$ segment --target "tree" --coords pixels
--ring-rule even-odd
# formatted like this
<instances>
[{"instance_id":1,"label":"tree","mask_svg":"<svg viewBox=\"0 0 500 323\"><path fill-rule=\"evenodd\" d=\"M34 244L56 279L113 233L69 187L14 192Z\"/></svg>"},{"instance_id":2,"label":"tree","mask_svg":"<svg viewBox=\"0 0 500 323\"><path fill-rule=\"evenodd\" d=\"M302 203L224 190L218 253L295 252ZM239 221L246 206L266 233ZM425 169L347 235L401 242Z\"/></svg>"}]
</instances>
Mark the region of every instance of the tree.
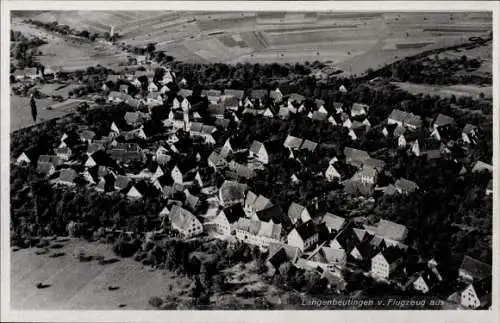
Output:
<instances>
[{"instance_id":1,"label":"tree","mask_svg":"<svg viewBox=\"0 0 500 323\"><path fill-rule=\"evenodd\" d=\"M154 296L150 298L148 302L149 304L150 305L156 308L160 308L163 304L164 303L162 299L159 297Z\"/></svg>"}]
</instances>

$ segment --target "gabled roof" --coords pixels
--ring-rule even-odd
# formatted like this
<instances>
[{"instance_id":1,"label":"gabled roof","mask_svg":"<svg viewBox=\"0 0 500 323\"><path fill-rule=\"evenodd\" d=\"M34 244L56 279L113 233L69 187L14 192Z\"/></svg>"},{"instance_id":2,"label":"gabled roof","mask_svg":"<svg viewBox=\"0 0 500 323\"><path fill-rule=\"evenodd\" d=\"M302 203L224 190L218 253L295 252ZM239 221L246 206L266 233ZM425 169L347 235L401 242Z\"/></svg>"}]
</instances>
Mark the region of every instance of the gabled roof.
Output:
<instances>
[{"instance_id":1,"label":"gabled roof","mask_svg":"<svg viewBox=\"0 0 500 323\"><path fill-rule=\"evenodd\" d=\"M79 134L80 138L81 138L85 140L91 140L95 137L96 133L90 130L84 130Z\"/></svg>"},{"instance_id":2,"label":"gabled roof","mask_svg":"<svg viewBox=\"0 0 500 323\"><path fill-rule=\"evenodd\" d=\"M229 223L231 224L237 221L241 218L245 218L245 213L243 209L242 203L238 203L224 209L224 213Z\"/></svg>"},{"instance_id":3,"label":"gabled roof","mask_svg":"<svg viewBox=\"0 0 500 323\"><path fill-rule=\"evenodd\" d=\"M193 220L199 221L197 219L192 213L185 209L177 205L173 205L170 212L169 218L173 226L178 228L185 229L186 229L188 225L190 225L192 220L195 219Z\"/></svg>"},{"instance_id":4,"label":"gabled roof","mask_svg":"<svg viewBox=\"0 0 500 323\"><path fill-rule=\"evenodd\" d=\"M37 162L40 163L48 163L53 164L56 166L60 164L61 164L61 160L59 156L55 155L40 155Z\"/></svg>"},{"instance_id":5,"label":"gabled roof","mask_svg":"<svg viewBox=\"0 0 500 323\"><path fill-rule=\"evenodd\" d=\"M323 216L322 220L325 224L328 229L334 230L338 232L343 227L345 223L345 219L339 216L326 212Z\"/></svg>"},{"instance_id":6,"label":"gabled roof","mask_svg":"<svg viewBox=\"0 0 500 323\"><path fill-rule=\"evenodd\" d=\"M294 102L294 101L300 104L301 103L305 100L305 97L302 95L295 93L293 93L289 95L288 98L289 101Z\"/></svg>"},{"instance_id":7,"label":"gabled roof","mask_svg":"<svg viewBox=\"0 0 500 323\"><path fill-rule=\"evenodd\" d=\"M362 112L366 112L369 108L369 106L365 104L358 103L354 103L351 108L351 114L353 111L356 112L360 113Z\"/></svg>"},{"instance_id":8,"label":"gabled roof","mask_svg":"<svg viewBox=\"0 0 500 323\"><path fill-rule=\"evenodd\" d=\"M121 190L126 189L130 182L130 180L127 176L121 175L117 175L116 179L115 180L114 186Z\"/></svg>"},{"instance_id":9,"label":"gabled roof","mask_svg":"<svg viewBox=\"0 0 500 323\"><path fill-rule=\"evenodd\" d=\"M288 218L279 205L275 205L273 206L257 212L257 217L261 220L267 222L272 220L273 222L282 224L285 226L291 224Z\"/></svg>"},{"instance_id":10,"label":"gabled roof","mask_svg":"<svg viewBox=\"0 0 500 323\"><path fill-rule=\"evenodd\" d=\"M61 170L58 180L60 181L72 183L77 176L78 175L75 170L74 170L70 168L66 168Z\"/></svg>"},{"instance_id":11,"label":"gabled roof","mask_svg":"<svg viewBox=\"0 0 500 323\"><path fill-rule=\"evenodd\" d=\"M245 204L253 207L257 198L257 195L251 191L248 191L246 195L245 202Z\"/></svg>"},{"instance_id":12,"label":"gabled roof","mask_svg":"<svg viewBox=\"0 0 500 323\"><path fill-rule=\"evenodd\" d=\"M463 133L468 134L472 132L473 132L477 131L477 127L476 126L469 123L467 123L464 127L462 131Z\"/></svg>"},{"instance_id":13,"label":"gabled roof","mask_svg":"<svg viewBox=\"0 0 500 323\"><path fill-rule=\"evenodd\" d=\"M286 139L285 138L284 146L288 148L295 149L299 149L301 146L303 142L304 141L300 138L289 135L288 135Z\"/></svg>"},{"instance_id":14,"label":"gabled roof","mask_svg":"<svg viewBox=\"0 0 500 323\"><path fill-rule=\"evenodd\" d=\"M268 91L263 89L256 89L251 91L250 96L253 99L258 99L260 100L268 94Z\"/></svg>"},{"instance_id":15,"label":"gabled roof","mask_svg":"<svg viewBox=\"0 0 500 323\"><path fill-rule=\"evenodd\" d=\"M414 182L403 178L399 178L395 183L395 187L396 187L402 190L411 192L416 190L418 189L418 185Z\"/></svg>"},{"instance_id":16,"label":"gabled roof","mask_svg":"<svg viewBox=\"0 0 500 323\"><path fill-rule=\"evenodd\" d=\"M264 148L265 150L264 144L262 142L255 140L254 140L249 150L254 153L257 154L260 150L260 149Z\"/></svg>"},{"instance_id":17,"label":"gabled roof","mask_svg":"<svg viewBox=\"0 0 500 323\"><path fill-rule=\"evenodd\" d=\"M48 175L48 174L51 170L54 171L55 169L53 164L48 162L41 162L39 161L37 165L36 171L41 174Z\"/></svg>"},{"instance_id":18,"label":"gabled roof","mask_svg":"<svg viewBox=\"0 0 500 323\"><path fill-rule=\"evenodd\" d=\"M139 122L140 120L140 113L138 112L126 112L125 116L124 117L125 121L129 124L133 124Z\"/></svg>"},{"instance_id":19,"label":"gabled roof","mask_svg":"<svg viewBox=\"0 0 500 323\"><path fill-rule=\"evenodd\" d=\"M243 199L245 198L245 192L247 188L247 184L242 184L234 181L230 181L226 180L227 181L224 181L220 188L220 197L221 197L223 201L229 201Z\"/></svg>"},{"instance_id":20,"label":"gabled roof","mask_svg":"<svg viewBox=\"0 0 500 323\"><path fill-rule=\"evenodd\" d=\"M259 195L255 200L253 204L253 207L256 212L258 212L266 209L273 206L272 202L267 198L262 195Z\"/></svg>"},{"instance_id":21,"label":"gabled roof","mask_svg":"<svg viewBox=\"0 0 500 323\"><path fill-rule=\"evenodd\" d=\"M381 252L385 259L389 264L391 264L402 257L403 257L404 253L404 250L397 247L387 247Z\"/></svg>"},{"instance_id":22,"label":"gabled roof","mask_svg":"<svg viewBox=\"0 0 500 323\"><path fill-rule=\"evenodd\" d=\"M344 150L344 154L346 157L346 162L349 163L355 162L356 163L361 163L361 164L365 161L370 158L369 154L365 151L349 147L345 147Z\"/></svg>"},{"instance_id":23,"label":"gabled roof","mask_svg":"<svg viewBox=\"0 0 500 323\"><path fill-rule=\"evenodd\" d=\"M489 172L493 172L493 168L492 165L487 164L481 161L477 161L473 168L472 167L472 172L480 172L484 170L488 170Z\"/></svg>"},{"instance_id":24,"label":"gabled roof","mask_svg":"<svg viewBox=\"0 0 500 323\"><path fill-rule=\"evenodd\" d=\"M377 225L374 229L375 234L384 237L392 239L398 241L402 240L406 237L407 231L406 226L387 220L381 219ZM369 225L364 227L368 229Z\"/></svg>"},{"instance_id":25,"label":"gabled roof","mask_svg":"<svg viewBox=\"0 0 500 323\"><path fill-rule=\"evenodd\" d=\"M292 202L289 207L288 210L287 214L288 216L292 221L292 222L296 222L301 216L301 214L305 209L306 211L306 207L294 202Z\"/></svg>"},{"instance_id":26,"label":"gabled roof","mask_svg":"<svg viewBox=\"0 0 500 323\"><path fill-rule=\"evenodd\" d=\"M463 259L462 263L459 269L465 271L475 280L480 280L487 277L492 275L492 267L489 265L481 261L466 255Z\"/></svg>"},{"instance_id":27,"label":"gabled roof","mask_svg":"<svg viewBox=\"0 0 500 323\"><path fill-rule=\"evenodd\" d=\"M408 114L407 112L397 109L393 109L391 113L388 118L389 119L395 120L400 122L402 123L407 118Z\"/></svg>"},{"instance_id":28,"label":"gabled roof","mask_svg":"<svg viewBox=\"0 0 500 323\"><path fill-rule=\"evenodd\" d=\"M314 152L316 148L318 145L319 144L310 140L306 139L307 140L304 140L300 148L300 149L304 149L308 150L312 152Z\"/></svg>"},{"instance_id":29,"label":"gabled roof","mask_svg":"<svg viewBox=\"0 0 500 323\"><path fill-rule=\"evenodd\" d=\"M314 111L312 114L312 120L319 121L323 121L327 119L329 114L318 111Z\"/></svg>"},{"instance_id":30,"label":"gabled roof","mask_svg":"<svg viewBox=\"0 0 500 323\"><path fill-rule=\"evenodd\" d=\"M317 234L317 231L315 226L313 222L312 221L308 221L308 222L301 224L295 228L300 237L304 240L306 240Z\"/></svg>"},{"instance_id":31,"label":"gabled roof","mask_svg":"<svg viewBox=\"0 0 500 323\"><path fill-rule=\"evenodd\" d=\"M440 113L435 119L434 122L435 125L439 126L443 126L450 125L455 123L455 121L453 118L446 115Z\"/></svg>"}]
</instances>

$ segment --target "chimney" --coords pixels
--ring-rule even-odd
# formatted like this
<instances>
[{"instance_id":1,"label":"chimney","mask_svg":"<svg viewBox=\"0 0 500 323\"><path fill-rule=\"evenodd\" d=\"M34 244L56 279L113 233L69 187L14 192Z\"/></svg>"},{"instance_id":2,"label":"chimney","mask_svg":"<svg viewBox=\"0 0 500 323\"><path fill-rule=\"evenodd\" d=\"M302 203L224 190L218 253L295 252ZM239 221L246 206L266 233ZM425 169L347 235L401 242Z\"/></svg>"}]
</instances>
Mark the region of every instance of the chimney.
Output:
<instances>
[{"instance_id":1,"label":"chimney","mask_svg":"<svg viewBox=\"0 0 500 323\"><path fill-rule=\"evenodd\" d=\"M113 37L114 33L114 27L116 26L111 26L110 35L110 37Z\"/></svg>"}]
</instances>

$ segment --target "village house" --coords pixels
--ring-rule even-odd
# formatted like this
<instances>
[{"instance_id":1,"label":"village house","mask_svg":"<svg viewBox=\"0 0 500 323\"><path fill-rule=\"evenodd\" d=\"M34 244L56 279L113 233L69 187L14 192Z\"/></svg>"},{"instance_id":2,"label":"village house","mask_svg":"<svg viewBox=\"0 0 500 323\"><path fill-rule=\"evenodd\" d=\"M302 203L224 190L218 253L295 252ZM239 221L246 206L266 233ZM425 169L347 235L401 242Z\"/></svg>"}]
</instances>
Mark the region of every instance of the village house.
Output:
<instances>
[{"instance_id":1,"label":"village house","mask_svg":"<svg viewBox=\"0 0 500 323\"><path fill-rule=\"evenodd\" d=\"M109 102L118 103L126 101L129 96L126 93L114 91L111 91L108 95L108 100Z\"/></svg>"},{"instance_id":2,"label":"village house","mask_svg":"<svg viewBox=\"0 0 500 323\"><path fill-rule=\"evenodd\" d=\"M302 251L307 250L314 246L318 242L319 236L318 238L318 233L314 224L312 221L308 221L297 226L288 234L287 239L287 244L293 246L298 247Z\"/></svg>"},{"instance_id":3,"label":"village house","mask_svg":"<svg viewBox=\"0 0 500 323\"><path fill-rule=\"evenodd\" d=\"M462 131L462 139L465 143L470 144L476 144L478 139L478 131L477 127L468 123L464 126L464 127Z\"/></svg>"},{"instance_id":4,"label":"village house","mask_svg":"<svg viewBox=\"0 0 500 323\"><path fill-rule=\"evenodd\" d=\"M263 164L267 164L269 161L269 159L267 151L263 143L262 143L258 141L254 140L249 150L250 156L251 157L253 157Z\"/></svg>"},{"instance_id":5,"label":"village house","mask_svg":"<svg viewBox=\"0 0 500 323\"><path fill-rule=\"evenodd\" d=\"M411 152L416 156L426 156L429 160L441 158L441 144L438 140L430 139L425 140L417 139L411 145Z\"/></svg>"},{"instance_id":6,"label":"village house","mask_svg":"<svg viewBox=\"0 0 500 323\"><path fill-rule=\"evenodd\" d=\"M346 222L345 218L326 212L322 217L320 221L320 223L324 223L326 227L330 233L337 233L341 231L344 226Z\"/></svg>"},{"instance_id":7,"label":"village house","mask_svg":"<svg viewBox=\"0 0 500 323\"><path fill-rule=\"evenodd\" d=\"M422 293L425 294L429 293L442 279L442 278L438 271L434 268L429 265L429 266L419 271L411 277L407 284L407 285L411 285L413 289Z\"/></svg>"},{"instance_id":8,"label":"village house","mask_svg":"<svg viewBox=\"0 0 500 323\"><path fill-rule=\"evenodd\" d=\"M203 226L201 222L190 212L177 205L173 205L170 211L169 217L172 229L176 230L185 238L190 238L199 235L203 232Z\"/></svg>"},{"instance_id":9,"label":"village house","mask_svg":"<svg viewBox=\"0 0 500 323\"><path fill-rule=\"evenodd\" d=\"M481 161L477 161L475 165L473 166L472 171L473 172L482 172L486 170L487 171L491 173L493 173L493 166L489 164L485 163Z\"/></svg>"},{"instance_id":10,"label":"village house","mask_svg":"<svg viewBox=\"0 0 500 323\"><path fill-rule=\"evenodd\" d=\"M316 149L318 145L319 144L315 142L307 139L306 140L305 139L300 147L301 150L307 150L311 152L314 152Z\"/></svg>"},{"instance_id":11,"label":"village house","mask_svg":"<svg viewBox=\"0 0 500 323\"><path fill-rule=\"evenodd\" d=\"M491 275L492 271L492 267L489 265L481 261L466 255L463 260L459 269L458 275L459 279L468 282L479 281Z\"/></svg>"},{"instance_id":12,"label":"village house","mask_svg":"<svg viewBox=\"0 0 500 323\"><path fill-rule=\"evenodd\" d=\"M394 185L398 192L405 195L410 194L418 190L418 186L415 182L402 178L401 178L396 181Z\"/></svg>"},{"instance_id":13,"label":"village house","mask_svg":"<svg viewBox=\"0 0 500 323\"><path fill-rule=\"evenodd\" d=\"M390 247L380 252L371 259L371 272L374 276L385 279L388 279L391 274L395 271L402 262L403 258L404 252L403 250L396 247Z\"/></svg>"},{"instance_id":14,"label":"village house","mask_svg":"<svg viewBox=\"0 0 500 323\"><path fill-rule=\"evenodd\" d=\"M40 162L40 160L37 164L36 172L39 174L46 176L44 177L49 177L55 173L55 167L52 163L46 162Z\"/></svg>"},{"instance_id":15,"label":"village house","mask_svg":"<svg viewBox=\"0 0 500 323\"><path fill-rule=\"evenodd\" d=\"M305 97L301 95L296 93L293 93L288 96L287 106L289 107L293 107L295 105L299 106L305 101Z\"/></svg>"},{"instance_id":16,"label":"village house","mask_svg":"<svg viewBox=\"0 0 500 323\"><path fill-rule=\"evenodd\" d=\"M369 233L375 235L385 238L400 242L403 242L406 238L408 232L407 228L403 225L387 220L381 219L376 226L364 225L365 230Z\"/></svg>"},{"instance_id":17,"label":"village house","mask_svg":"<svg viewBox=\"0 0 500 323\"><path fill-rule=\"evenodd\" d=\"M16 161L16 165L20 166L27 165L31 164L31 162L34 158L30 152L26 151L24 152L23 152L17 157Z\"/></svg>"},{"instance_id":18,"label":"village house","mask_svg":"<svg viewBox=\"0 0 500 323\"><path fill-rule=\"evenodd\" d=\"M351 117L361 116L366 115L369 109L369 106L365 104L358 103L354 103L351 108Z\"/></svg>"},{"instance_id":19,"label":"village house","mask_svg":"<svg viewBox=\"0 0 500 323\"><path fill-rule=\"evenodd\" d=\"M241 203L243 204L245 199L245 193L247 189L247 185L239 183L234 181L229 181L224 181L219 190L219 203L224 207L229 207L234 204Z\"/></svg>"},{"instance_id":20,"label":"village house","mask_svg":"<svg viewBox=\"0 0 500 323\"><path fill-rule=\"evenodd\" d=\"M86 143L90 144L96 135L95 132L88 130L83 130L83 131L79 133L80 140L83 142L88 142Z\"/></svg>"},{"instance_id":21,"label":"village house","mask_svg":"<svg viewBox=\"0 0 500 323\"><path fill-rule=\"evenodd\" d=\"M312 219L306 207L294 202L292 202L289 207L288 210L287 214L292 224L295 225L300 219L301 223L305 223Z\"/></svg>"},{"instance_id":22,"label":"village house","mask_svg":"<svg viewBox=\"0 0 500 323\"><path fill-rule=\"evenodd\" d=\"M244 213L241 204L236 204L228 208L221 210L215 218L211 220L204 223L203 226L205 232L218 234L226 236L230 236L232 227L240 218L244 217Z\"/></svg>"},{"instance_id":23,"label":"village house","mask_svg":"<svg viewBox=\"0 0 500 323\"><path fill-rule=\"evenodd\" d=\"M290 262L294 265L298 259L303 255L302 251L299 248L282 243L275 242L271 242L268 247L268 261L277 271L281 265L286 262Z\"/></svg>"},{"instance_id":24,"label":"village house","mask_svg":"<svg viewBox=\"0 0 500 323\"><path fill-rule=\"evenodd\" d=\"M50 163L54 165L55 167L59 166L64 162L56 155L40 155L37 162L40 163Z\"/></svg>"},{"instance_id":25,"label":"village house","mask_svg":"<svg viewBox=\"0 0 500 323\"><path fill-rule=\"evenodd\" d=\"M218 169L225 167L227 163L225 159L218 153L214 151L212 151L207 160L208 165L213 168L217 170Z\"/></svg>"},{"instance_id":26,"label":"village house","mask_svg":"<svg viewBox=\"0 0 500 323\"><path fill-rule=\"evenodd\" d=\"M364 162L370 158L369 154L365 151L356 149L355 148L345 147L344 150L345 159L346 163L354 166L358 168L360 168L364 163Z\"/></svg>"},{"instance_id":27,"label":"village house","mask_svg":"<svg viewBox=\"0 0 500 323\"><path fill-rule=\"evenodd\" d=\"M389 116L387 120L388 125L395 124L396 124L401 127L405 127L412 130L416 130L420 128L421 126L422 121L420 117L411 113L396 109L394 109Z\"/></svg>"},{"instance_id":28,"label":"village house","mask_svg":"<svg viewBox=\"0 0 500 323\"><path fill-rule=\"evenodd\" d=\"M259 212L268 208L272 207L273 205L271 201L265 197L261 195L257 196L256 194L251 191L248 191L246 195L245 201L244 204L244 210L246 217L250 218L256 216L257 212Z\"/></svg>"},{"instance_id":29,"label":"village house","mask_svg":"<svg viewBox=\"0 0 500 323\"><path fill-rule=\"evenodd\" d=\"M59 176L55 181L55 184L63 185L72 187L76 185L74 182L75 179L78 175L76 171L70 168L66 168L61 170Z\"/></svg>"},{"instance_id":30,"label":"village house","mask_svg":"<svg viewBox=\"0 0 500 323\"><path fill-rule=\"evenodd\" d=\"M488 277L478 281L474 281L467 286L460 294L460 303L463 307L468 308L476 309L484 307L491 303L492 277L488 275Z\"/></svg>"},{"instance_id":31,"label":"village house","mask_svg":"<svg viewBox=\"0 0 500 323\"><path fill-rule=\"evenodd\" d=\"M54 152L58 158L64 161L68 161L71 158L72 154L72 150L68 147L63 147L61 148L56 148L55 147Z\"/></svg>"},{"instance_id":32,"label":"village house","mask_svg":"<svg viewBox=\"0 0 500 323\"><path fill-rule=\"evenodd\" d=\"M268 247L272 243L279 243L280 241L282 227L281 224L277 224L271 220L267 222L256 219L240 218L233 227L235 232L235 238L245 243L262 247Z\"/></svg>"},{"instance_id":33,"label":"village house","mask_svg":"<svg viewBox=\"0 0 500 323\"><path fill-rule=\"evenodd\" d=\"M272 99L274 103L280 103L283 99L283 95L279 89L280 88L276 88L275 90L270 91L269 97L270 96L271 100Z\"/></svg>"},{"instance_id":34,"label":"village house","mask_svg":"<svg viewBox=\"0 0 500 323\"><path fill-rule=\"evenodd\" d=\"M303 140L299 138L289 135L286 138L284 143L283 146L292 150L297 149L298 149L302 146Z\"/></svg>"},{"instance_id":35,"label":"village house","mask_svg":"<svg viewBox=\"0 0 500 323\"><path fill-rule=\"evenodd\" d=\"M149 107L158 106L163 104L163 100L162 95L160 92L149 92L146 99L146 105Z\"/></svg>"},{"instance_id":36,"label":"village house","mask_svg":"<svg viewBox=\"0 0 500 323\"><path fill-rule=\"evenodd\" d=\"M328 181L340 180L341 179L341 175L337 170L331 162L328 166L327 170L325 172L325 176Z\"/></svg>"},{"instance_id":37,"label":"village house","mask_svg":"<svg viewBox=\"0 0 500 323\"><path fill-rule=\"evenodd\" d=\"M317 249L309 256L309 260L322 264L326 264L326 269L330 271L335 271L342 268L346 265L347 260L347 256L345 251L341 249L336 249L328 247L323 246L323 247Z\"/></svg>"},{"instance_id":38,"label":"village house","mask_svg":"<svg viewBox=\"0 0 500 323\"><path fill-rule=\"evenodd\" d=\"M131 186L126 195L128 199L134 200L138 199L142 199L147 193L147 186L145 182L143 181L139 181Z\"/></svg>"}]
</instances>

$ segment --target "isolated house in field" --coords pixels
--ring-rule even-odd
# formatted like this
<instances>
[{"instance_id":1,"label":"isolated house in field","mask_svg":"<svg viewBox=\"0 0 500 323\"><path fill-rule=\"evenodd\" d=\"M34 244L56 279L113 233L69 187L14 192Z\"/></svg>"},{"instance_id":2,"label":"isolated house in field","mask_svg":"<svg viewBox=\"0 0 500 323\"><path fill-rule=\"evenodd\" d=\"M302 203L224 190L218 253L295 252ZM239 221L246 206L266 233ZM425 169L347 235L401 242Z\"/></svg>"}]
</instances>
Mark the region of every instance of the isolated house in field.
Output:
<instances>
[{"instance_id":1,"label":"isolated house in field","mask_svg":"<svg viewBox=\"0 0 500 323\"><path fill-rule=\"evenodd\" d=\"M201 222L190 212L177 205L173 205L169 217L170 221L173 229L178 231L183 238L190 238L199 235L203 232L203 226Z\"/></svg>"},{"instance_id":2,"label":"isolated house in field","mask_svg":"<svg viewBox=\"0 0 500 323\"><path fill-rule=\"evenodd\" d=\"M473 168L472 167L472 172L481 172L486 170L487 171L491 173L493 172L493 168L492 165L488 164L485 163L481 161L477 161Z\"/></svg>"},{"instance_id":3,"label":"isolated house in field","mask_svg":"<svg viewBox=\"0 0 500 323\"><path fill-rule=\"evenodd\" d=\"M476 144L478 139L478 131L477 127L468 123L468 124L465 125L462 131L462 139L465 143L472 144Z\"/></svg>"},{"instance_id":4,"label":"isolated house in field","mask_svg":"<svg viewBox=\"0 0 500 323\"><path fill-rule=\"evenodd\" d=\"M297 149L298 149L302 146L303 140L300 138L289 135L288 135L283 145L286 148L288 148L292 150Z\"/></svg>"},{"instance_id":5,"label":"isolated house in field","mask_svg":"<svg viewBox=\"0 0 500 323\"><path fill-rule=\"evenodd\" d=\"M401 178L396 181L394 185L398 192L405 195L410 194L418 190L418 186L415 182L402 178Z\"/></svg>"},{"instance_id":6,"label":"isolated house in field","mask_svg":"<svg viewBox=\"0 0 500 323\"><path fill-rule=\"evenodd\" d=\"M67 169L62 169L59 176L56 180L55 183L57 184L64 185L72 187L76 185L74 182L75 179L78 175L75 170L74 170L70 168L65 168Z\"/></svg>"},{"instance_id":7,"label":"isolated house in field","mask_svg":"<svg viewBox=\"0 0 500 323\"><path fill-rule=\"evenodd\" d=\"M302 251L307 250L314 246L318 242L319 236L318 238L318 233L314 224L312 221L308 221L308 222L301 224L295 228L288 234L287 239L287 244L298 248Z\"/></svg>"},{"instance_id":8,"label":"isolated house in field","mask_svg":"<svg viewBox=\"0 0 500 323\"><path fill-rule=\"evenodd\" d=\"M267 164L269 161L269 159L267 151L263 143L262 143L258 141L254 140L249 150L250 154L250 156L255 158L259 161L264 164Z\"/></svg>"},{"instance_id":9,"label":"isolated house in field","mask_svg":"<svg viewBox=\"0 0 500 323\"><path fill-rule=\"evenodd\" d=\"M389 247L384 250L380 252L371 259L371 273L375 276L386 279L393 273L398 266L402 263L404 254L404 250L400 249L396 247Z\"/></svg>"},{"instance_id":10,"label":"isolated house in field","mask_svg":"<svg viewBox=\"0 0 500 323\"><path fill-rule=\"evenodd\" d=\"M463 260L459 269L458 276L461 280L468 282L475 281L479 281L492 275L492 267L489 265L481 261L466 255Z\"/></svg>"},{"instance_id":11,"label":"isolated house in field","mask_svg":"<svg viewBox=\"0 0 500 323\"><path fill-rule=\"evenodd\" d=\"M312 219L306 207L294 202L292 202L288 209L288 210L287 214L292 224L295 225L300 219L301 223L305 223Z\"/></svg>"},{"instance_id":12,"label":"isolated house in field","mask_svg":"<svg viewBox=\"0 0 500 323\"><path fill-rule=\"evenodd\" d=\"M351 117L366 115L369 109L369 106L365 104L358 103L354 103L351 108Z\"/></svg>"},{"instance_id":13,"label":"isolated house in field","mask_svg":"<svg viewBox=\"0 0 500 323\"><path fill-rule=\"evenodd\" d=\"M341 179L341 175L334 166L333 164L329 164L327 169L325 172L325 176L328 181L340 180Z\"/></svg>"},{"instance_id":14,"label":"isolated house in field","mask_svg":"<svg viewBox=\"0 0 500 323\"><path fill-rule=\"evenodd\" d=\"M475 309L482 308L486 307L491 304L492 279L492 275L479 281L475 281L469 284L466 289L461 292L460 297L460 303L463 307Z\"/></svg>"},{"instance_id":15,"label":"isolated house in field","mask_svg":"<svg viewBox=\"0 0 500 323\"><path fill-rule=\"evenodd\" d=\"M221 186L219 190L219 203L225 207L229 207L235 204L240 203L244 203L245 197L245 193L247 189L247 185L239 183L234 181L230 181L226 180Z\"/></svg>"}]
</instances>

